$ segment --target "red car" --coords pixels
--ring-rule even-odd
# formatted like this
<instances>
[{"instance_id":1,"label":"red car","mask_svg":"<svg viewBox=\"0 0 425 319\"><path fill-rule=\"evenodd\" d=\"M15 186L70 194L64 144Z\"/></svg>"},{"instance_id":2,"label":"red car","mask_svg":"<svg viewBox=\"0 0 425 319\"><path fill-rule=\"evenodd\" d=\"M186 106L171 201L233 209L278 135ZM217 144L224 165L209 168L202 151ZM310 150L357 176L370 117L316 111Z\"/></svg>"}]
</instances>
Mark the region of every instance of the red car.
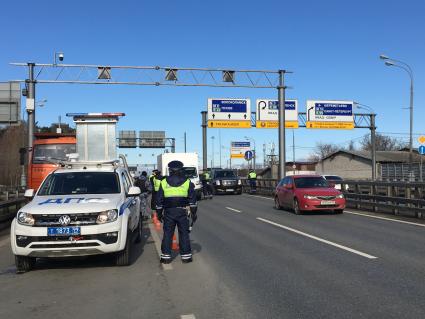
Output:
<instances>
[{"instance_id":1,"label":"red car","mask_svg":"<svg viewBox=\"0 0 425 319\"><path fill-rule=\"evenodd\" d=\"M328 182L324 177L317 175L296 175L292 176L288 176L280 181L276 188L275 195L275 209L289 208L293 209L295 214L301 214L305 211L316 211L331 210L339 214L343 213L346 203L344 196L339 190L335 189L333 184Z\"/></svg>"}]
</instances>

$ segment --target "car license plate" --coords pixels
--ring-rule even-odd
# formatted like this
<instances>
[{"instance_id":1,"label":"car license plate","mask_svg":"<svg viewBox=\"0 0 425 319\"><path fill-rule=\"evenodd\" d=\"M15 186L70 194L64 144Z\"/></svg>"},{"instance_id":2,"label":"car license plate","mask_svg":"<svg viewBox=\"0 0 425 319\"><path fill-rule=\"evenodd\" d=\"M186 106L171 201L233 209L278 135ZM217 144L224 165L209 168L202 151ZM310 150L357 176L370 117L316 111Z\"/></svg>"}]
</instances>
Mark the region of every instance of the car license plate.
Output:
<instances>
[{"instance_id":1,"label":"car license plate","mask_svg":"<svg viewBox=\"0 0 425 319\"><path fill-rule=\"evenodd\" d=\"M325 201L321 201L321 205L334 205L335 203L335 201L329 201L323 200Z\"/></svg>"},{"instance_id":2,"label":"car license plate","mask_svg":"<svg viewBox=\"0 0 425 319\"><path fill-rule=\"evenodd\" d=\"M76 235L80 235L81 232L80 227L48 227L48 236L61 236Z\"/></svg>"},{"instance_id":3,"label":"car license plate","mask_svg":"<svg viewBox=\"0 0 425 319\"><path fill-rule=\"evenodd\" d=\"M228 189L225 191L229 192L233 192L235 190L233 189Z\"/></svg>"}]
</instances>

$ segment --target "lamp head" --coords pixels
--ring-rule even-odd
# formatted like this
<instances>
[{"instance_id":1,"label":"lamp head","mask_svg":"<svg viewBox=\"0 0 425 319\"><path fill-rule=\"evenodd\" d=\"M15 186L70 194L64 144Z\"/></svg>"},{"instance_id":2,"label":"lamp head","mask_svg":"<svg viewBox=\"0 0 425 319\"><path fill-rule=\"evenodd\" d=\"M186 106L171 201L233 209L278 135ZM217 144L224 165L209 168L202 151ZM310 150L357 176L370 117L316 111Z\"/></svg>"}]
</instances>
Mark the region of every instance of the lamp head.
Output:
<instances>
[{"instance_id":1,"label":"lamp head","mask_svg":"<svg viewBox=\"0 0 425 319\"><path fill-rule=\"evenodd\" d=\"M383 54L382 54L378 57L383 60L388 60L389 58L389 57Z\"/></svg>"},{"instance_id":2,"label":"lamp head","mask_svg":"<svg viewBox=\"0 0 425 319\"><path fill-rule=\"evenodd\" d=\"M385 61L385 65L388 66L392 66L395 64L393 62L389 61Z\"/></svg>"}]
</instances>

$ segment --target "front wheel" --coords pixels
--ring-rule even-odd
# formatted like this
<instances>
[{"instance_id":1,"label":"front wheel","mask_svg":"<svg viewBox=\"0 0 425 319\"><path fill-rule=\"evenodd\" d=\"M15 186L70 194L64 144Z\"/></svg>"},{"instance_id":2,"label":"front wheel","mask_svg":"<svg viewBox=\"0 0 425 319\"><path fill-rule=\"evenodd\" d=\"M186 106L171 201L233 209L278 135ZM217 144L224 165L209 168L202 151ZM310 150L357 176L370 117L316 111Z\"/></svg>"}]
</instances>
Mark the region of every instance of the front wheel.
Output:
<instances>
[{"instance_id":1,"label":"front wheel","mask_svg":"<svg viewBox=\"0 0 425 319\"><path fill-rule=\"evenodd\" d=\"M131 258L132 239L131 240L132 234L130 230L130 229L128 229L125 247L123 250L116 253L116 265L119 266L126 266L130 265Z\"/></svg>"},{"instance_id":2,"label":"front wheel","mask_svg":"<svg viewBox=\"0 0 425 319\"><path fill-rule=\"evenodd\" d=\"M32 257L15 255L15 264L17 269L17 273L24 273L29 271L33 269L35 265L36 261L36 258Z\"/></svg>"},{"instance_id":3,"label":"front wheel","mask_svg":"<svg viewBox=\"0 0 425 319\"><path fill-rule=\"evenodd\" d=\"M136 237L135 241L136 243L140 243L142 240L142 233L143 223L142 219L143 221L143 216L141 215L140 214L138 226L136 230Z\"/></svg>"},{"instance_id":4,"label":"front wheel","mask_svg":"<svg viewBox=\"0 0 425 319\"><path fill-rule=\"evenodd\" d=\"M275 196L274 201L274 208L277 210L281 210L282 208L282 207L279 202L278 196Z\"/></svg>"},{"instance_id":5,"label":"front wheel","mask_svg":"<svg viewBox=\"0 0 425 319\"><path fill-rule=\"evenodd\" d=\"M295 197L293 204L293 209L295 214L297 215L301 215L302 213L302 211L300 209L298 200Z\"/></svg>"}]
</instances>

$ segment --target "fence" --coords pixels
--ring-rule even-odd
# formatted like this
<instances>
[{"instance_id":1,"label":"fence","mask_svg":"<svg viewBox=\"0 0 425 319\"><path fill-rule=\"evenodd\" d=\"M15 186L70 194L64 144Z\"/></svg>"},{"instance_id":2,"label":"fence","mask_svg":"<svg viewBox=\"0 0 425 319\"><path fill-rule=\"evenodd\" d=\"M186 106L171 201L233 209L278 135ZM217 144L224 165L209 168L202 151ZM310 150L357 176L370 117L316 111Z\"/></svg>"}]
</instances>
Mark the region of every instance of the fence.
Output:
<instances>
[{"instance_id":1,"label":"fence","mask_svg":"<svg viewBox=\"0 0 425 319\"><path fill-rule=\"evenodd\" d=\"M347 207L376 211L398 215L405 215L420 218L425 218L425 182L381 182L346 180L341 183L347 203ZM274 179L257 179L257 194L268 196L273 196L278 180ZM244 192L249 192L250 189L248 181L245 179L242 181Z\"/></svg>"},{"instance_id":2,"label":"fence","mask_svg":"<svg viewBox=\"0 0 425 319\"><path fill-rule=\"evenodd\" d=\"M409 163L380 163L379 165L380 179L384 181L409 181L410 178L409 173ZM415 181L419 181L423 182L425 177L425 167L422 162L420 163L412 163L412 176Z\"/></svg>"},{"instance_id":3,"label":"fence","mask_svg":"<svg viewBox=\"0 0 425 319\"><path fill-rule=\"evenodd\" d=\"M8 227L10 220L12 220L18 210L27 200L23 197L23 193L21 189L16 189L0 188L0 229Z\"/></svg>"}]
</instances>

